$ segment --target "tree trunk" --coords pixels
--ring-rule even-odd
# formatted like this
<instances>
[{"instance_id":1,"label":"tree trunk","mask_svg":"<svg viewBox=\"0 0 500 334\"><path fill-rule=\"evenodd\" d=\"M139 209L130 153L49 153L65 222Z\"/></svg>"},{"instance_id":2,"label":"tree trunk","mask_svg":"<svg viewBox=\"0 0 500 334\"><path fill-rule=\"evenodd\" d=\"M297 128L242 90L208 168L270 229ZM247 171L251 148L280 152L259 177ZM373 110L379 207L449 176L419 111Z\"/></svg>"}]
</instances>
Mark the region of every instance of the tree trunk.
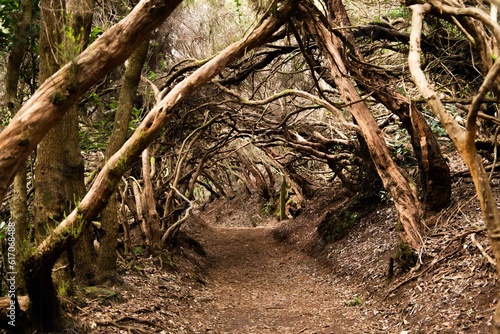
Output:
<instances>
[{"instance_id":1,"label":"tree trunk","mask_svg":"<svg viewBox=\"0 0 500 334\"><path fill-rule=\"evenodd\" d=\"M148 37L130 57L128 63L124 76L118 102L118 108L116 112L113 129L105 155L105 159L109 159L123 144L126 140L134 104L134 102L144 63L147 57L149 45L149 38ZM97 282L102 283L108 281L114 281L116 278L116 263L117 235L119 227L119 222L117 218L118 212L118 206L116 200L116 193L110 199L107 205L101 213L101 226L105 233L100 240L99 254L97 259L98 275Z\"/></svg>"},{"instance_id":2,"label":"tree trunk","mask_svg":"<svg viewBox=\"0 0 500 334\"><path fill-rule=\"evenodd\" d=\"M80 152L79 137L78 106L70 106L66 114L38 145L34 176L35 195L34 200L35 222L35 233L37 241L41 242L49 231L63 219L65 214L74 209L85 193L84 174L84 162ZM63 62L71 61L86 44L92 21L93 1L83 3L70 0L65 5L63 1L41 0L40 4L41 16L40 41L40 70L39 81L42 82L50 77L60 66ZM35 293L34 299L30 298L30 312L36 320L43 319L49 329L54 325L53 321L61 317L58 299L52 280L52 268L56 260L48 264L41 264L40 276L29 273L25 276L28 293ZM66 245L67 262L63 262L70 271L61 272L61 278L71 282L77 268L78 279L86 283L93 277L92 241L88 231L80 240L78 246ZM33 292L36 290L44 290L44 292Z\"/></svg>"},{"instance_id":3,"label":"tree trunk","mask_svg":"<svg viewBox=\"0 0 500 334\"><path fill-rule=\"evenodd\" d=\"M315 38L318 45L325 49L330 70L337 88L344 102L349 105L349 110L357 122L368 146L371 156L386 190L391 193L402 229L401 234L402 240L414 249L418 249L422 241L421 235L423 230L421 222L421 209L415 187L411 181L395 163L392 159L379 128L368 108L359 95L353 83L347 78L348 72L341 55L342 46L341 41L318 20L308 17L305 24L309 34ZM356 104L352 101L361 101ZM308 16L307 11L303 15Z\"/></svg>"},{"instance_id":4,"label":"tree trunk","mask_svg":"<svg viewBox=\"0 0 500 334\"><path fill-rule=\"evenodd\" d=\"M64 160L65 155L64 148L56 143L64 143L67 138L60 140L59 131L65 134L65 127L57 124L40 143L37 149L34 183L35 190L34 201L34 211L35 215L34 222L35 238L38 243L42 242L46 235L62 220L66 205L65 194L62 187L66 180L63 174ZM26 288L30 298L30 307L29 312L34 322L40 324L42 331L57 330L62 314L60 303L52 279L52 269L56 260L62 252L60 247L60 252L56 259L52 258L50 262L41 264L36 273L30 267L30 259L28 258L24 272L26 281ZM57 56L57 51L61 44L61 31L64 31L64 23L63 6L62 1L40 0L40 27L39 50L40 57L39 70L39 82L43 82L58 70L60 60Z\"/></svg>"},{"instance_id":5,"label":"tree trunk","mask_svg":"<svg viewBox=\"0 0 500 334\"><path fill-rule=\"evenodd\" d=\"M72 105L93 85L100 81L102 77L127 59L130 55L144 40L150 31L159 26L179 4L181 0L166 1L162 0L144 0L139 3L128 16L101 35L94 43L78 56L68 63L49 79L44 82L35 93L21 108L16 116L0 134L0 201L2 201L15 174L20 166L50 129L61 119L68 109Z\"/></svg>"},{"instance_id":6,"label":"tree trunk","mask_svg":"<svg viewBox=\"0 0 500 334\"><path fill-rule=\"evenodd\" d=\"M34 184L35 188L34 206L35 212L35 230L38 242L42 240L47 231L64 218L64 214L71 211L85 194L84 173L84 163L79 144L79 107L75 105L70 107L59 123L55 126L39 144L37 153ZM91 27L93 8L93 1L82 3L71 0L66 3L66 13L63 7L50 7L64 5L59 1L41 1L42 23L40 41L40 82L44 81L54 73L61 63L72 60L64 58L76 56L75 51L84 48L87 42ZM76 274L78 280L86 284L91 283L94 275L93 264L95 260L90 232L86 232L75 247L68 252L68 264L69 272L72 276ZM76 36L66 36L72 33Z\"/></svg>"},{"instance_id":7,"label":"tree trunk","mask_svg":"<svg viewBox=\"0 0 500 334\"><path fill-rule=\"evenodd\" d=\"M19 108L18 91L18 86L21 64L27 49L28 43L28 33L31 25L33 6L33 0L21 0L19 4L20 8L20 17L16 25L11 50L8 59L5 76L5 82L4 101L11 115L14 116ZM27 247L26 243L28 232L27 182L25 162L14 178L12 198L10 202L11 220L15 224L16 252L16 263L19 265L22 261L23 248ZM18 288L18 292L24 290L24 280L22 275L18 275L16 282ZM21 268L17 268L16 271L21 272Z\"/></svg>"},{"instance_id":8,"label":"tree trunk","mask_svg":"<svg viewBox=\"0 0 500 334\"><path fill-rule=\"evenodd\" d=\"M362 89L369 93L373 93L374 98L399 117L403 126L409 133L413 149L419 163L420 181L422 188L422 202L427 210L439 210L447 206L451 198L451 179L449 167L441 152L440 146L425 119L414 103L408 103L408 99L401 95L394 87L388 83L392 81L388 75L379 71L375 71L368 66L364 65L364 59L350 30L346 29L339 31L343 36L348 49L352 51L345 58L358 58L351 64L347 64L357 83ZM346 10L341 0L328 0L329 19L335 27L351 26Z\"/></svg>"},{"instance_id":9,"label":"tree trunk","mask_svg":"<svg viewBox=\"0 0 500 334\"><path fill-rule=\"evenodd\" d=\"M64 117L61 123L66 123L67 129L67 140L65 144L68 152L65 159L65 169L69 171L72 168L70 180L66 178L65 187L65 197L66 203L71 203L66 209L68 213L85 194L86 190L84 178L84 160L81 154L79 138L79 105L73 105L65 116L72 118L67 122ZM73 32L76 42L68 45L68 49L74 48L77 53L87 47L92 24L94 5L94 0L66 0L66 15L67 25ZM95 279L96 274L95 269L96 255L93 244L93 235L89 229L73 246L75 275L78 281L85 285L93 284ZM65 145L60 143L57 145Z\"/></svg>"},{"instance_id":10,"label":"tree trunk","mask_svg":"<svg viewBox=\"0 0 500 334\"><path fill-rule=\"evenodd\" d=\"M161 241L159 216L156 207L153 188L151 180L151 166L149 150L147 147L142 153L143 178L144 184L142 196L144 214L145 218L146 229L148 232L149 238L148 243L150 254L156 255L161 249Z\"/></svg>"},{"instance_id":11,"label":"tree trunk","mask_svg":"<svg viewBox=\"0 0 500 334\"><path fill-rule=\"evenodd\" d=\"M92 187L76 209L71 212L38 246L29 257L25 267L29 274L27 280L29 280L28 291L33 307L40 308L39 312L47 308L47 304L43 304L44 299L39 297L39 293L45 293L47 287L40 284L46 284L50 288L54 288L46 277L47 268L51 269L55 260L61 253L61 249L87 229L91 221L105 205L110 196L114 193L121 178L130 165L158 134L174 114L174 110L195 90L199 88L218 74L229 64L253 48L265 42L283 23L289 16L292 9L297 7L298 0L282 1L280 7L275 9L260 21L260 25L243 39L230 45L223 51L173 88L149 113L134 133L127 141L118 152L109 159L97 177ZM52 317L41 318L45 327L53 325ZM53 79L58 79L57 74Z\"/></svg>"},{"instance_id":12,"label":"tree trunk","mask_svg":"<svg viewBox=\"0 0 500 334\"><path fill-rule=\"evenodd\" d=\"M500 273L500 213L494 198L487 174L482 163L482 159L477 153L475 145L476 128L478 101L482 100L500 73L500 64L497 60L486 76L477 95L475 96L468 113L467 122L465 132L460 126L452 115L446 111L437 94L430 86L424 73L420 67L420 41L424 14L431 10L432 6L428 3L424 5L412 5L412 23L410 37L410 50L408 61L413 81L433 112L440 121L460 153L471 174L485 220L486 225L497 267L497 273ZM497 302L497 306L493 319L493 333L500 334L500 303ZM500 39L500 30L496 22L489 27L496 35L497 43ZM440 12L444 11L449 13L455 10L451 7L445 6L439 8Z\"/></svg>"}]
</instances>

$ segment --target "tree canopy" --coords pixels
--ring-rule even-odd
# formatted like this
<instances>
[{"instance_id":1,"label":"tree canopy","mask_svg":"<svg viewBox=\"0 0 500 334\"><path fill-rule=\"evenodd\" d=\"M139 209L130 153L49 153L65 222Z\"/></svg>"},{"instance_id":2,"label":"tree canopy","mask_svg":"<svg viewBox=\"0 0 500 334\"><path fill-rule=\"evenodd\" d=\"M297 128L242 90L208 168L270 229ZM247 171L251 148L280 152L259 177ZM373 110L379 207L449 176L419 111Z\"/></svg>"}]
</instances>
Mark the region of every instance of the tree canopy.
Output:
<instances>
[{"instance_id":1,"label":"tree canopy","mask_svg":"<svg viewBox=\"0 0 500 334\"><path fill-rule=\"evenodd\" d=\"M474 181L495 257L500 260L500 217L484 163L496 166L497 109L500 28L496 19L496 7L478 3L471 5L446 1L370 4L363 8L337 0L314 1L181 1L97 2L95 10L67 0L57 5L24 0L0 2L0 48L6 73L18 73L5 82L0 139L0 178L1 220L9 221L21 207L5 201L21 191L10 187L15 175L28 160L28 176L23 182L25 209L32 213L48 205L46 194L31 202L33 193L43 194L35 173L42 171L42 157L48 157L47 173L55 173L65 181L75 172L85 173L85 190L67 192L56 214L49 214L56 223L50 228L33 225L29 217L17 222L38 237L17 236L28 251L21 261L31 305L31 316L47 330L57 328L57 298L52 287L52 269L62 254L67 254L72 276L74 256L68 247L81 238L88 238L87 246L100 240L89 232L108 234L110 261L114 261L118 227L124 235L122 242L126 252L130 251L129 221L139 224L149 254L156 254L173 242L181 226L193 211L218 198L232 198L240 191L260 195L263 210L284 220L296 218L305 207L305 198L314 198L315 188L341 186L349 195L364 199L391 200L399 218L394 222L402 242L414 252L420 250L427 231L423 220L449 205L451 198L451 174L441 147L455 145ZM49 131L75 108L72 118L77 129L70 141L59 131L53 141L62 141L58 155L66 163L57 168L40 144ZM43 60L56 60L54 70L37 78L44 69ZM106 207L111 217L119 217L115 224L104 223L106 214L98 214ZM26 13L40 20L29 24L21 19ZM60 29L47 28L43 23L61 24ZM494 318L496 332L500 326L500 312ZM84 20L85 14L92 14L92 26ZM41 307L49 299L50 307Z\"/></svg>"}]
</instances>

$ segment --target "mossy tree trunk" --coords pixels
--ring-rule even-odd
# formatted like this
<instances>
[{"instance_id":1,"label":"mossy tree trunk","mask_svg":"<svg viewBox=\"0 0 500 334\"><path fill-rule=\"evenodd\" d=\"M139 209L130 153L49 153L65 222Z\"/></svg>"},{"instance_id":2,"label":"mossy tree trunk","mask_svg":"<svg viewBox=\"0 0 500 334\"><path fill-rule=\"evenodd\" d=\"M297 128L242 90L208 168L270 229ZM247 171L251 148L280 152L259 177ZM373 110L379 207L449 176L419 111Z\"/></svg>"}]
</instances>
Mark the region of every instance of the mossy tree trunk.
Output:
<instances>
[{"instance_id":1,"label":"mossy tree trunk","mask_svg":"<svg viewBox=\"0 0 500 334\"><path fill-rule=\"evenodd\" d=\"M27 259L26 264L28 293L32 304L32 309L37 310L37 319L43 322L42 326L47 329L54 325L52 313L44 317L47 306L47 302L51 302L50 311L57 304L51 279L50 274L53 265L67 244L80 237L107 202L110 196L115 193L118 184L128 167L155 138L174 115L175 108L179 106L193 91L201 87L219 73L228 65L253 48L264 43L288 18L291 12L298 4L298 0L281 1L278 9L278 2L276 2L273 10L266 13L265 17L259 21L260 25L241 40L232 44L176 86L153 108L126 143L110 158L96 178L92 187L76 208L44 239ZM59 77L55 75L53 79Z\"/></svg>"},{"instance_id":2,"label":"mossy tree trunk","mask_svg":"<svg viewBox=\"0 0 500 334\"><path fill-rule=\"evenodd\" d=\"M84 197L86 190L84 179L84 160L81 154L81 150L79 140L79 105L73 105L61 123L66 123L67 129L67 141L65 145L67 153L65 160L66 171L72 168L70 179L65 182L65 197L67 205L66 212L68 212ZM66 0L66 25L70 30L76 39L76 44L69 46L75 48L75 54L70 56L75 57L88 45L89 37L91 31L94 7L94 0ZM73 246L75 274L78 282L87 285L95 283L95 269L96 255L93 245L93 236L89 229ZM71 118L71 121L65 121L65 118Z\"/></svg>"},{"instance_id":3,"label":"mossy tree trunk","mask_svg":"<svg viewBox=\"0 0 500 334\"><path fill-rule=\"evenodd\" d=\"M84 173L84 163L79 144L79 107L75 105L70 107L59 123L52 129L40 143L37 150L34 181L35 189L34 205L35 215L35 231L38 241L42 241L47 232L63 219L65 214L71 211L85 194ZM40 39L40 74L39 81L43 82L59 69L60 65L68 61L72 61L81 51L86 46L91 27L93 12L93 0L80 1L68 0L65 5L62 1L48 1L42 0L40 4L42 17ZM79 281L86 284L91 283L94 275L93 264L95 260L90 232L87 232L75 246L69 244L67 253L68 263L67 276L61 275L61 279L70 280L76 275Z\"/></svg>"},{"instance_id":4,"label":"mossy tree trunk","mask_svg":"<svg viewBox=\"0 0 500 334\"><path fill-rule=\"evenodd\" d=\"M20 0L19 4L20 8L20 16L16 25L10 53L8 59L5 76L5 82L4 101L11 115L15 115L20 105L18 97L18 86L22 61L28 47L28 32L30 31L33 8L34 7L33 0ZM25 247L28 231L27 183L26 168L24 163L14 178L12 199L10 200L11 220L15 224L16 248L18 249L16 253L17 260L17 264L20 264L22 260L21 255L24 252L20 249ZM16 281L19 290L24 289L24 285L22 275L19 275ZM17 272L21 272L20 267Z\"/></svg>"},{"instance_id":5,"label":"mossy tree trunk","mask_svg":"<svg viewBox=\"0 0 500 334\"><path fill-rule=\"evenodd\" d=\"M134 102L144 63L147 56L149 45L149 37L141 45L129 58L127 67L124 75L119 97L118 106L115 116L113 128L105 154L105 159L108 159L125 143L134 106ZM110 199L108 203L101 213L100 217L102 229L106 232L100 240L100 245L97 263L98 283L116 280L117 240L117 235L119 227L118 206L116 199L116 193Z\"/></svg>"},{"instance_id":6,"label":"mossy tree trunk","mask_svg":"<svg viewBox=\"0 0 500 334\"><path fill-rule=\"evenodd\" d=\"M65 148L53 144L55 140L59 144L59 131L66 128L56 125L38 145L35 163L36 169L34 183L35 190L34 201L34 209L35 217L34 224L36 241L40 243L55 225L62 220L66 204L61 185L65 184L65 178L63 174L64 161L60 161L67 152L61 151ZM29 267L29 259L26 263L24 271L27 291L30 297L30 304L29 313L34 323L39 324L42 331L59 330L62 316L60 302L52 278L52 269L55 263L55 258L49 263L42 264L36 271L37 275L33 277L35 269ZM39 82L43 82L59 69L61 60L57 55L58 49L62 43L61 33L64 29L63 3L61 1L41 0L40 4L39 73ZM57 257L61 256L59 251Z\"/></svg>"}]
</instances>

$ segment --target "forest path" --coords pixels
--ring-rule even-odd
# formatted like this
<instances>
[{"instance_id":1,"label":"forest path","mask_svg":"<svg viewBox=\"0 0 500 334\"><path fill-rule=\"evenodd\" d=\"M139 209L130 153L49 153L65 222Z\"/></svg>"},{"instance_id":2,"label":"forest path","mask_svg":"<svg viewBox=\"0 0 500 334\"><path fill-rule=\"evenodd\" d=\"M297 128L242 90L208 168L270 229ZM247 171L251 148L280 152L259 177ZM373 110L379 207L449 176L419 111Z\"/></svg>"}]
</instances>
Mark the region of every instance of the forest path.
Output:
<instances>
[{"instance_id":1,"label":"forest path","mask_svg":"<svg viewBox=\"0 0 500 334\"><path fill-rule=\"evenodd\" d=\"M270 228L261 227L253 228L240 228L211 227L206 229L201 241L207 253L208 260L212 263L208 268L206 288L196 292L203 295L195 297L201 301L198 308L191 313L191 324L199 333L366 333L366 317L361 306L349 306L346 302L355 298L355 294L337 278L329 274L327 269L306 255L274 240Z\"/></svg>"}]
</instances>

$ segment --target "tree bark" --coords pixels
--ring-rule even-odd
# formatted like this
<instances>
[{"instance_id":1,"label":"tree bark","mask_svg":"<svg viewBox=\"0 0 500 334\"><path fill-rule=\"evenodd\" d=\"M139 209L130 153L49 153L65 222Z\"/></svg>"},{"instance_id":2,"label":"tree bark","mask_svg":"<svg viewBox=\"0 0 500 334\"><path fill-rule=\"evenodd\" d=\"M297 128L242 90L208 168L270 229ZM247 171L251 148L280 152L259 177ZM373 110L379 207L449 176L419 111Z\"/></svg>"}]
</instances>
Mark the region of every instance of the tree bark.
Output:
<instances>
[{"instance_id":1,"label":"tree bark","mask_svg":"<svg viewBox=\"0 0 500 334\"><path fill-rule=\"evenodd\" d=\"M65 176L65 195L66 207L68 213L85 194L86 190L84 176L84 160L81 152L79 134L79 107L76 103L70 109L59 124L65 127L67 132L67 140L63 144L59 136L59 143L52 144L64 146L68 152L64 160L64 168L71 176L69 179ZM75 48L76 53L87 47L92 24L94 7L94 0L67 0L66 7L66 17L67 25L74 36L76 40L76 45L72 41L68 48ZM94 283L96 273L95 270L96 254L93 244L93 235L89 229L82 236L72 247L71 253L74 253L74 273L78 281L86 286Z\"/></svg>"},{"instance_id":2,"label":"tree bark","mask_svg":"<svg viewBox=\"0 0 500 334\"><path fill-rule=\"evenodd\" d=\"M130 57L128 63L124 76L118 102L118 108L116 112L113 129L105 155L105 159L109 159L123 144L126 140L138 85L139 84L143 66L147 56L149 45L149 38L148 37ZM98 283L115 280L116 276L116 263L117 235L119 227L119 222L117 218L118 212L118 206L116 200L116 193L110 199L107 205L100 214L102 228L105 232L100 241L99 255L97 261Z\"/></svg>"},{"instance_id":3,"label":"tree bark","mask_svg":"<svg viewBox=\"0 0 500 334\"><path fill-rule=\"evenodd\" d=\"M449 167L441 152L440 146L425 119L414 103L409 103L407 98L403 96L390 84L391 78L387 75L378 71L374 71L368 66L364 65L364 59L350 29L341 30L347 49L354 51L344 55L352 62L347 64L357 83L365 92L372 93L375 99L400 118L403 126L409 133L414 152L419 163L422 202L426 210L439 210L447 206L451 198L451 179ZM336 27L351 26L347 13L343 4L340 0L328 0L329 19ZM357 58L353 63L352 58Z\"/></svg>"},{"instance_id":4,"label":"tree bark","mask_svg":"<svg viewBox=\"0 0 500 334\"><path fill-rule=\"evenodd\" d=\"M303 15L306 17L305 26L310 35L316 39L318 45L325 49L330 70L337 88L344 102L349 105L349 110L357 122L368 146L372 159L385 188L392 195L402 230L400 234L403 241L414 249L418 249L421 244L423 228L421 222L421 211L420 204L416 190L410 179L399 168L392 159L381 132L375 120L371 114L367 106L362 100L352 82L347 78L348 72L341 55L342 45L340 39L326 28L323 23L312 18L306 11ZM361 101L356 104L352 101Z\"/></svg>"},{"instance_id":5,"label":"tree bark","mask_svg":"<svg viewBox=\"0 0 500 334\"><path fill-rule=\"evenodd\" d=\"M4 101L11 115L15 116L20 104L18 98L18 87L21 65L28 46L28 31L30 30L33 8L33 0L22 0L19 2L20 10L20 17L15 29L11 50L8 59L5 76L5 82ZM14 178L12 198L10 202L11 220L15 225L15 230L16 246L18 250L16 253L16 263L19 265L22 261L22 248L27 247L26 243L28 232L27 180L25 161ZM17 278L18 291L24 290L24 280L20 274ZM18 268L19 273L21 268Z\"/></svg>"},{"instance_id":6,"label":"tree bark","mask_svg":"<svg viewBox=\"0 0 500 334\"><path fill-rule=\"evenodd\" d=\"M410 50L408 61L413 81L433 112L438 118L457 148L469 170L474 183L485 221L492 248L496 261L497 273L500 273L500 214L494 198L487 174L482 163L482 159L477 153L475 145L477 110L473 109L474 105L480 101L500 72L500 65L498 61L492 66L485 79L469 110L465 132L453 117L446 111L437 94L430 86L424 73L420 67L420 40L424 14L432 9L430 4L423 5L412 5L412 22L410 38ZM498 303L493 319L493 333L500 334L500 303ZM495 33L497 44L500 40L500 28L496 22L489 27ZM445 11L451 8L439 5L439 9ZM465 8L457 9L467 12Z\"/></svg>"},{"instance_id":7,"label":"tree bark","mask_svg":"<svg viewBox=\"0 0 500 334\"><path fill-rule=\"evenodd\" d=\"M166 1L162 0L142 0L127 17L108 30L83 52L43 83L35 93L21 108L16 116L0 134L0 201L2 201L15 174L19 167L50 129L61 119L68 109L72 105L93 85L99 81L102 77L127 59L130 55L145 39L150 31L159 26L179 4L181 0Z\"/></svg>"},{"instance_id":8,"label":"tree bark","mask_svg":"<svg viewBox=\"0 0 500 334\"><path fill-rule=\"evenodd\" d=\"M151 178L151 166L149 149L147 147L142 153L142 164L143 180L144 184L142 196L143 205L145 220L145 228L148 232L149 238L148 243L149 249L151 254L156 255L161 249L161 241L159 216L156 207L156 203L154 197L154 193Z\"/></svg>"},{"instance_id":9,"label":"tree bark","mask_svg":"<svg viewBox=\"0 0 500 334\"><path fill-rule=\"evenodd\" d=\"M29 274L27 278L28 291L33 308L47 308L40 296L40 289L44 293L48 287L37 282L45 283L49 288L53 288L52 282L47 276L55 261L68 242L80 237L81 233L87 229L91 221L105 205L110 196L114 193L122 176L129 166L159 133L162 128L174 114L174 110L195 90L203 85L220 72L229 64L253 48L265 42L283 23L289 16L293 8L297 8L298 0L283 1L278 9L277 6L260 21L260 25L243 39L232 44L211 60L177 85L153 108L131 137L127 141L118 152L109 159L97 177L91 189L79 204L38 246L29 257L25 266L25 272ZM49 328L54 325L51 319L41 319L44 328ZM57 80L58 74L51 78Z\"/></svg>"},{"instance_id":10,"label":"tree bark","mask_svg":"<svg viewBox=\"0 0 500 334\"><path fill-rule=\"evenodd\" d=\"M69 153L64 151L64 147L53 143L59 143L59 131L63 131L61 143L65 143L65 126L58 125L51 130L37 148L37 154L35 162L36 167L34 180L35 194L33 203L35 216L34 224L35 240L40 243L48 233L56 226L58 221L62 220L66 204L64 190L65 178L63 174L64 162L65 155ZM52 280L52 269L57 259L63 251L61 247L56 259L52 258L50 263L41 264L39 277L35 281L30 277L31 272L25 269L26 288L30 298L30 315L34 322L42 324L42 331L59 330L58 324L62 322L63 315L57 293ZM40 58L39 67L39 82L42 82L51 76L58 68L61 60L57 55L62 42L62 31L64 31L64 17L62 1L40 0L40 26L39 49Z\"/></svg>"},{"instance_id":11,"label":"tree bark","mask_svg":"<svg viewBox=\"0 0 500 334\"><path fill-rule=\"evenodd\" d=\"M38 145L37 153L34 183L35 189L34 206L35 214L35 231L38 241L42 240L47 232L64 217L64 214L72 210L85 193L84 174L84 163L79 144L79 109L78 105L73 105L56 125ZM93 0L80 1L70 0L64 5L62 1L42 0L40 4L42 16L42 21L40 41L40 82L44 81L53 74L60 64L71 59L66 59L76 56L76 52L84 48L87 44L91 26L93 13ZM90 232L84 235L77 244L68 251L68 267L71 275L76 275L79 281L88 284L92 282L94 273L95 254L93 250L92 240Z\"/></svg>"}]
</instances>

